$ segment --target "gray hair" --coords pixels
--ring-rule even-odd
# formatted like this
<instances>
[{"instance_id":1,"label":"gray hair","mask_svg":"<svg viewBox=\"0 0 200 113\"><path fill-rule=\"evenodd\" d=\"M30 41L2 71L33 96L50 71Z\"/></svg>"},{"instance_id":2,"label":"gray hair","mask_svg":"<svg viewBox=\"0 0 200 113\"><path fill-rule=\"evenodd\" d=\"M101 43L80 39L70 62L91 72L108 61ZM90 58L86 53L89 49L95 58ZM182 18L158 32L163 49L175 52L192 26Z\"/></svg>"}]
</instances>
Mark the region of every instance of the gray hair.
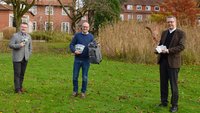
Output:
<instances>
[{"instance_id":1,"label":"gray hair","mask_svg":"<svg viewBox=\"0 0 200 113\"><path fill-rule=\"evenodd\" d=\"M176 22L176 17L172 15L168 16L167 16L166 20L168 18L173 18Z\"/></svg>"}]
</instances>

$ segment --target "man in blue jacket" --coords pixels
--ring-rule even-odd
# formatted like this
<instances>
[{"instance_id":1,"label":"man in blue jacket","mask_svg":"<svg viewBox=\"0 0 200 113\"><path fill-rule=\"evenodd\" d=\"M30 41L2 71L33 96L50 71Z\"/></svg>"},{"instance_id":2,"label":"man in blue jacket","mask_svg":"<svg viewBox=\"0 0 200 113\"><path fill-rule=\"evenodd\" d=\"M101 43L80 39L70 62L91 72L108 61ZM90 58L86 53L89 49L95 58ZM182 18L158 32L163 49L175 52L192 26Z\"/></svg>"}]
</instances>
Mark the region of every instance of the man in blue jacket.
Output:
<instances>
[{"instance_id":1,"label":"man in blue jacket","mask_svg":"<svg viewBox=\"0 0 200 113\"><path fill-rule=\"evenodd\" d=\"M89 23L85 22L82 25L82 32L76 33L73 38L70 44L70 49L73 54L74 52L75 57L74 59L73 76L73 96L76 97L78 96L78 80L80 68L82 68L82 85L81 94L81 98L85 98L86 94L87 85L88 79L88 72L90 64L89 61L88 44L93 41L94 38L92 34L88 32L89 30Z\"/></svg>"}]
</instances>

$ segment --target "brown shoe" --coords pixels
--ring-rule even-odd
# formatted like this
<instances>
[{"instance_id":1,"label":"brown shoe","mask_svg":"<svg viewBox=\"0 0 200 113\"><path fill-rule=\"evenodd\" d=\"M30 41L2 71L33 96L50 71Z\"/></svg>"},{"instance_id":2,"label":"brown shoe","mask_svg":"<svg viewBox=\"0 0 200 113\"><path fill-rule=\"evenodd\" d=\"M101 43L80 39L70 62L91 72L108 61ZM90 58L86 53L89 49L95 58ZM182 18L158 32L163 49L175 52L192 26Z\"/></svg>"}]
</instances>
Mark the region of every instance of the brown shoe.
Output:
<instances>
[{"instance_id":1,"label":"brown shoe","mask_svg":"<svg viewBox=\"0 0 200 113\"><path fill-rule=\"evenodd\" d=\"M86 98L86 94L85 93L81 93L81 98Z\"/></svg>"},{"instance_id":2,"label":"brown shoe","mask_svg":"<svg viewBox=\"0 0 200 113\"><path fill-rule=\"evenodd\" d=\"M73 92L72 95L73 97L77 97L78 95L78 93L77 92Z\"/></svg>"},{"instance_id":3,"label":"brown shoe","mask_svg":"<svg viewBox=\"0 0 200 113\"><path fill-rule=\"evenodd\" d=\"M27 92L24 88L21 88L20 90L22 93Z\"/></svg>"},{"instance_id":4,"label":"brown shoe","mask_svg":"<svg viewBox=\"0 0 200 113\"><path fill-rule=\"evenodd\" d=\"M22 93L19 89L19 91L15 91L15 93L19 94L23 94Z\"/></svg>"}]
</instances>

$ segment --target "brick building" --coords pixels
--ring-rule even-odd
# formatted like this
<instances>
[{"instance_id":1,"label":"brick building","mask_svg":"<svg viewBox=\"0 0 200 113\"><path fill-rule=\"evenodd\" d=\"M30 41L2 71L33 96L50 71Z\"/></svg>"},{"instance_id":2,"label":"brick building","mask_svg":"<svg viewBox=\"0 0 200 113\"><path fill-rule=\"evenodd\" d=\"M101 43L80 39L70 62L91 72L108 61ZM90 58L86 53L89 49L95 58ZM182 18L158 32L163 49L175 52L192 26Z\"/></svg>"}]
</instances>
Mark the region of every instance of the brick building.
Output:
<instances>
[{"instance_id":1,"label":"brick building","mask_svg":"<svg viewBox=\"0 0 200 113\"><path fill-rule=\"evenodd\" d=\"M131 20L131 19L140 21L144 21L148 19L152 13L158 13L163 11L165 10L161 7L160 7L159 3L163 1L164 0L126 0L128 1L124 3L122 7L122 13L120 15L121 20Z\"/></svg>"},{"instance_id":2,"label":"brick building","mask_svg":"<svg viewBox=\"0 0 200 113\"><path fill-rule=\"evenodd\" d=\"M25 22L30 23L30 27L29 31L44 30L48 30L61 31L70 33L70 25L71 21L70 19L64 11L57 0L36 0L35 5L30 9L28 13L23 16L22 21ZM12 8L10 5L0 4L0 30L6 27L12 27L13 25L13 15ZM64 5L66 6L71 0L62 0Z\"/></svg>"},{"instance_id":3,"label":"brick building","mask_svg":"<svg viewBox=\"0 0 200 113\"><path fill-rule=\"evenodd\" d=\"M4 28L9 27L13 27L13 22L14 18L12 8L11 6L4 4L0 4L0 30L1 32ZM31 12L27 12L22 18L22 21L26 22L30 22L32 21L34 16ZM32 30L30 26L29 31L30 31Z\"/></svg>"},{"instance_id":4,"label":"brick building","mask_svg":"<svg viewBox=\"0 0 200 113\"><path fill-rule=\"evenodd\" d=\"M70 33L70 25L71 21L67 14L64 12L63 8L62 8L57 0L36 0L35 5L29 10L35 15L33 21L32 20L33 25L33 29L34 31L39 30L52 30L66 32ZM72 0L62 0L62 1L65 6Z\"/></svg>"}]
</instances>

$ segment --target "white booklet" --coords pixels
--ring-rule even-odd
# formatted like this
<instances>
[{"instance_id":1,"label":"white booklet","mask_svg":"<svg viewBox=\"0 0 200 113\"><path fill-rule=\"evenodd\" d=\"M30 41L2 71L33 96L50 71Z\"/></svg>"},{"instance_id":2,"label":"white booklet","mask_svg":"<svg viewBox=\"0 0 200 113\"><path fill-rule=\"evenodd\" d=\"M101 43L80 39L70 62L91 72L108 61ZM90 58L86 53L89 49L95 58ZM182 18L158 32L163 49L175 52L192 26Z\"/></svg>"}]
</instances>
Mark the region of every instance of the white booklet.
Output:
<instances>
[{"instance_id":1,"label":"white booklet","mask_svg":"<svg viewBox=\"0 0 200 113\"><path fill-rule=\"evenodd\" d=\"M80 44L76 44L75 46L75 50L80 52L81 53L82 53L85 47L84 45Z\"/></svg>"},{"instance_id":2,"label":"white booklet","mask_svg":"<svg viewBox=\"0 0 200 113\"><path fill-rule=\"evenodd\" d=\"M158 46L157 45L156 50L159 54L160 52L161 54L162 50L166 50L168 48L166 46L162 45Z\"/></svg>"}]
</instances>

